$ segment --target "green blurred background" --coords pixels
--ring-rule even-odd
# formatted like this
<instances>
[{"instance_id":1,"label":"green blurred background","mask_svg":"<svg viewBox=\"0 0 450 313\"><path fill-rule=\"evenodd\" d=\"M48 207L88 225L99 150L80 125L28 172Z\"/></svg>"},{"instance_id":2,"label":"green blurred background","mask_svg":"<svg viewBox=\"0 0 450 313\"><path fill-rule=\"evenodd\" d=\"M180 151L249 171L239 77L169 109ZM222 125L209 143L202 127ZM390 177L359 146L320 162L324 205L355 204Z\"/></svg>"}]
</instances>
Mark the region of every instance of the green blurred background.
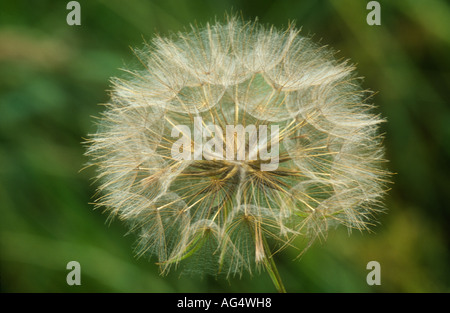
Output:
<instances>
[{"instance_id":1,"label":"green blurred background","mask_svg":"<svg viewBox=\"0 0 450 313\"><path fill-rule=\"evenodd\" d=\"M2 292L275 292L267 273L228 280L224 278L185 276L175 271L164 277L160 276L156 265L144 259L134 259L132 251L134 237L125 235L127 229L118 220L107 226L105 214L90 205L96 187L92 180L94 169L79 171L87 161L81 143L88 133L95 132L94 118L104 109L97 104L108 102L109 77L122 75L119 68L139 65L129 47L140 47L156 33L164 35L181 30L193 22L204 23L224 16L224 12L242 12L242 16L283 27L294 19L303 32L340 51L338 56L351 59L358 67L359 74L365 77L364 87L377 91L374 101L388 121L384 126L390 170L396 173L391 191L386 199L387 213L379 216L379 223L371 233L353 232L350 237L344 227L331 232L326 242L318 242L299 260L293 260L299 251L288 249L275 257L287 289L291 292L450 292L450 109L449 105L450 67L450 4L444 0L381 1L381 26L367 26L367 1L359 0L299 1L176 0L157 1L81 0L81 26L67 26L67 1L2 1L0 9L0 287ZM371 259L381 263L381 286L368 286L366 265ZM81 286L68 286L66 264L74 259L81 264Z\"/></svg>"}]
</instances>

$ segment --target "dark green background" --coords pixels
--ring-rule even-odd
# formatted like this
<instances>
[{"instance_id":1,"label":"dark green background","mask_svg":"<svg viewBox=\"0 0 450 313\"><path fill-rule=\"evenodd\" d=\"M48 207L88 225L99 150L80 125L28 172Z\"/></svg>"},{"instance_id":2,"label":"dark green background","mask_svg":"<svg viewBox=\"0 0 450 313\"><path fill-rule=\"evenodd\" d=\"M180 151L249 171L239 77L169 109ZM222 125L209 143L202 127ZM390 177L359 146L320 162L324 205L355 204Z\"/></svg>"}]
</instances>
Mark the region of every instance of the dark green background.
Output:
<instances>
[{"instance_id":1,"label":"dark green background","mask_svg":"<svg viewBox=\"0 0 450 313\"><path fill-rule=\"evenodd\" d=\"M0 6L0 289L5 292L275 292L267 273L228 280L222 278L181 276L177 271L161 278L156 265L143 259L134 259L132 251L134 237L124 236L127 228L117 221L108 226L105 215L90 204L96 186L92 184L93 168L79 172L87 160L84 156L83 137L95 131L94 118L104 109L96 104L108 102L109 77L122 75L119 68L139 65L129 47L141 47L143 40L150 40L155 32L163 35L178 31L194 22L203 23L223 18L225 12L241 12L245 18L258 17L261 22L283 27L294 19L303 32L340 51L338 56L351 59L358 67L359 74L365 77L364 87L378 92L373 99L388 122L383 125L390 170L396 173L391 191L386 199L387 213L379 216L379 223L371 233L353 232L350 237L344 227L331 232L326 242L318 242L299 260L293 260L299 251L289 248L275 258L289 292L450 292L450 210L450 110L449 105L450 5L444 0L380 1L382 26L367 26L367 1L358 0L302 1L198 1L153 1L81 0L82 26L67 26L67 1L2 1ZM72 260L80 261L82 286L66 285L66 264ZM381 264L381 286L368 286L366 264L374 259Z\"/></svg>"}]
</instances>

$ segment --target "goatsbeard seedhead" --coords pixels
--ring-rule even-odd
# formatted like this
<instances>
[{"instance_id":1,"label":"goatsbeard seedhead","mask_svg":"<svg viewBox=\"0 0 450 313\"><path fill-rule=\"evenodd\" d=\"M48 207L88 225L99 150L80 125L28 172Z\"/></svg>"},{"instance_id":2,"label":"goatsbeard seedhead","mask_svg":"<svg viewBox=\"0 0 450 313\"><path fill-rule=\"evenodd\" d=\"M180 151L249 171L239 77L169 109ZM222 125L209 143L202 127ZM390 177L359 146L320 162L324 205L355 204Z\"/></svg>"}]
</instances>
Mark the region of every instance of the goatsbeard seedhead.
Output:
<instances>
[{"instance_id":1,"label":"goatsbeard seedhead","mask_svg":"<svg viewBox=\"0 0 450 313\"><path fill-rule=\"evenodd\" d=\"M125 79L114 79L111 100L102 116L97 133L91 136L87 153L98 170L99 190L98 206L105 207L110 214L129 224L131 231L138 236L136 247L137 255L154 255L163 272L180 263L189 263L190 269L232 275L253 270L271 258L271 252L294 244L293 239L300 237L312 242L317 237L325 237L331 225L343 224L349 228L365 229L374 222L373 213L381 209L380 199L387 190L386 184L389 174L384 168L382 137L379 133L379 124L384 121L373 111L368 92L362 89L352 66L335 59L334 52L304 37L293 27L283 30L230 18L224 23L211 24L166 38L158 37L137 53L143 69L126 71L131 75Z\"/></svg>"}]
</instances>

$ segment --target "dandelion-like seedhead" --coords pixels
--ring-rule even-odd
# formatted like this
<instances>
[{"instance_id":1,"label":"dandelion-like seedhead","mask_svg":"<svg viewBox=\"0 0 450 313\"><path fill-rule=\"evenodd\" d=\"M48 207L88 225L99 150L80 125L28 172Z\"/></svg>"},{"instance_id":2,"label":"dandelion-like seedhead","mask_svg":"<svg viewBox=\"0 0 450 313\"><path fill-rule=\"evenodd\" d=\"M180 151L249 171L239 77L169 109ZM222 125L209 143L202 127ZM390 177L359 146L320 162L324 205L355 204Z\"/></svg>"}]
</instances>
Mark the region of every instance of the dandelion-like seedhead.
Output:
<instances>
[{"instance_id":1,"label":"dandelion-like seedhead","mask_svg":"<svg viewBox=\"0 0 450 313\"><path fill-rule=\"evenodd\" d=\"M379 126L383 119L373 113L373 105L366 103L370 93L362 88L352 66L335 59L333 51L304 37L293 27L283 30L263 26L257 22L244 22L236 18L229 18L226 23L211 24L166 38L158 37L137 52L144 69L129 72L128 79L114 79L111 100L99 123L98 132L91 136L87 153L98 170L100 185L97 206L105 207L110 214L128 223L132 232L137 234L136 252L138 256L153 255L164 273L173 266L187 261L195 269L230 275L253 271L271 258L272 252L291 245L296 237L302 237L311 242L316 238L324 238L331 225L345 224L349 229L366 229L373 221L373 213L381 208L381 198L386 190L387 171L383 169L383 149ZM277 145L276 166L268 170L261 169L268 161L262 158L260 145L251 146L251 136L246 136L239 147L236 138L210 129L207 125L215 125L224 130L230 125L277 127L276 139L273 131L265 142L268 152ZM196 119L210 133L200 132L200 141L221 139L212 156L181 158L173 156L173 145L182 137L189 143L182 148L194 151L199 147L192 137L196 130ZM244 158L229 158L244 150ZM226 151L232 151L226 159Z\"/></svg>"}]
</instances>

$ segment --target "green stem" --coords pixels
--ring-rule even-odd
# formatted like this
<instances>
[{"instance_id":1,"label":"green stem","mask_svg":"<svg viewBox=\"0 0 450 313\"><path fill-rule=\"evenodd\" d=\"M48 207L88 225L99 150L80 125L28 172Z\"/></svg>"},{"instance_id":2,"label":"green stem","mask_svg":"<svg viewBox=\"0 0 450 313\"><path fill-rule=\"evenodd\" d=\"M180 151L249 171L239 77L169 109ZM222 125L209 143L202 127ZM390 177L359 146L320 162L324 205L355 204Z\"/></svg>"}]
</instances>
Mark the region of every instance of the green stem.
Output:
<instances>
[{"instance_id":1,"label":"green stem","mask_svg":"<svg viewBox=\"0 0 450 313\"><path fill-rule=\"evenodd\" d=\"M279 293L286 293L286 290L284 286L278 271L275 263L271 254L270 255L270 250L265 237L263 235L263 242L265 254L264 262L263 262L266 269L270 277L276 288Z\"/></svg>"}]
</instances>

